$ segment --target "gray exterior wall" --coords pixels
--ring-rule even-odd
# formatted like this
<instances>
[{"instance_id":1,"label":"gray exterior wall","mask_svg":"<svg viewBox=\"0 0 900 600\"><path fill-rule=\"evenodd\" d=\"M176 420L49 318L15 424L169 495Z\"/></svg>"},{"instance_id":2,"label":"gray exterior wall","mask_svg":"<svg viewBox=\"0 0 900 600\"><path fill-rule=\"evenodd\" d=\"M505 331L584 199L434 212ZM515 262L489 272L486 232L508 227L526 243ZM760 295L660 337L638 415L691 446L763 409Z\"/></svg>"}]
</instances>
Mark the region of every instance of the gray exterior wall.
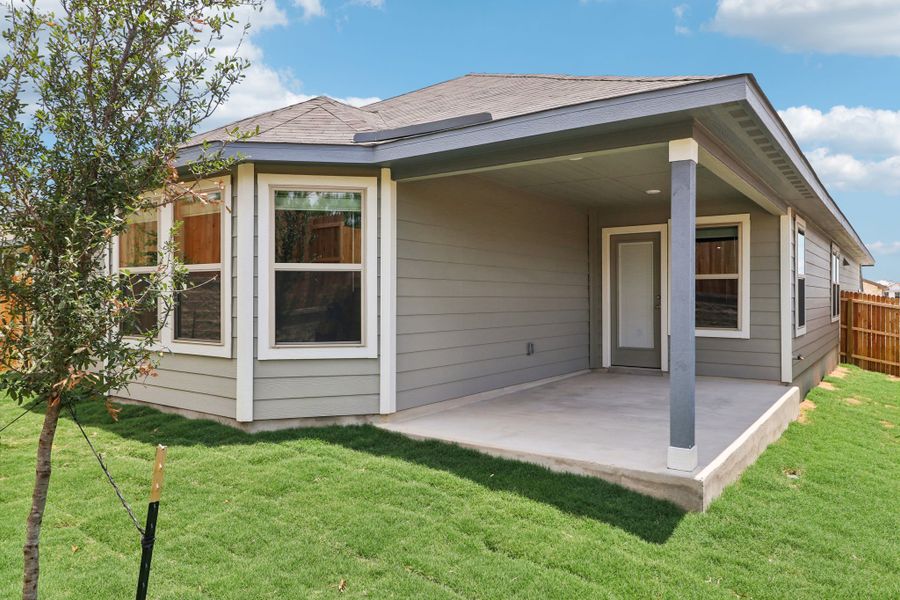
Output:
<instances>
[{"instance_id":1,"label":"gray exterior wall","mask_svg":"<svg viewBox=\"0 0 900 600\"><path fill-rule=\"evenodd\" d=\"M728 198L711 198L704 196L702 188L698 188L697 216L708 216L745 213L750 215L751 266L750 279L750 339L697 337L697 375L770 380L780 381L780 307L779 303L780 273L780 225L779 218L766 212L753 202L739 195ZM627 207L617 211L599 210L597 214L597 229L593 234L599 237L601 228L667 223L670 209L666 206L636 211ZM600 329L599 305L594 319ZM601 255L595 269L598 274L603 260Z\"/></svg>"},{"instance_id":2,"label":"gray exterior wall","mask_svg":"<svg viewBox=\"0 0 900 600\"><path fill-rule=\"evenodd\" d=\"M815 224L806 219L806 334L793 337L793 376L795 380L801 379L805 371L813 367L821 371L819 363L829 355L839 345L840 327L839 321L832 322L831 313L830 263L831 259L831 241ZM796 312L796 280L794 276L793 306ZM795 253L794 245L795 237L792 233L792 253Z\"/></svg>"},{"instance_id":3,"label":"gray exterior wall","mask_svg":"<svg viewBox=\"0 0 900 600\"><path fill-rule=\"evenodd\" d=\"M343 359L327 360L312 359L308 360L254 360L254 420L366 414L379 413L378 359ZM368 176L378 176L378 171L370 169L346 169L257 164L256 173ZM254 357L258 356L258 271L257 256L254 256ZM255 235L258 235L260 215L256 214ZM259 205L258 195L256 205L258 213ZM258 249L257 238L253 248Z\"/></svg>"},{"instance_id":4,"label":"gray exterior wall","mask_svg":"<svg viewBox=\"0 0 900 600\"><path fill-rule=\"evenodd\" d=\"M842 261L840 276L841 289L844 291L857 292L862 292L862 286L861 267L852 259L848 257L842 257L850 265L844 266Z\"/></svg>"},{"instance_id":5,"label":"gray exterior wall","mask_svg":"<svg viewBox=\"0 0 900 600\"><path fill-rule=\"evenodd\" d=\"M232 177L231 187L232 201L231 226L232 246L231 266L232 286L231 308L232 329L232 345L231 358L212 357L181 354L168 354L163 357L158 368L158 374L143 381L134 383L119 392L115 396L225 417L234 418L236 413L236 291L237 287L236 270L236 179Z\"/></svg>"},{"instance_id":6,"label":"gray exterior wall","mask_svg":"<svg viewBox=\"0 0 900 600\"><path fill-rule=\"evenodd\" d=\"M588 368L589 342L588 241L587 210L573 205L514 192L471 176L399 184L398 196L397 405L399 410L567 373ZM526 356L526 343L535 343L535 354Z\"/></svg>"}]
</instances>

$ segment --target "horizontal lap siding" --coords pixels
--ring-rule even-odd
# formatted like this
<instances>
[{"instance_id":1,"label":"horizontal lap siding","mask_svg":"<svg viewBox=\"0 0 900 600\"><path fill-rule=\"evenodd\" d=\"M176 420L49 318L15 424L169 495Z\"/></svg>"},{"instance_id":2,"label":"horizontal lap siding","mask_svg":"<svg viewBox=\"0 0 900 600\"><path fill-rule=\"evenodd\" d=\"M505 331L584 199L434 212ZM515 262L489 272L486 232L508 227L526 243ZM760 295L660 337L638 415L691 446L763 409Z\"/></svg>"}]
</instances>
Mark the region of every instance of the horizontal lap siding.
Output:
<instances>
[{"instance_id":1,"label":"horizontal lap siding","mask_svg":"<svg viewBox=\"0 0 900 600\"><path fill-rule=\"evenodd\" d=\"M831 241L812 223L807 220L806 239L806 300L807 308L806 319L807 327L805 335L793 338L793 379L799 378L803 372L828 356L839 343L840 323L831 321L831 292L830 281Z\"/></svg>"},{"instance_id":2,"label":"horizontal lap siding","mask_svg":"<svg viewBox=\"0 0 900 600\"><path fill-rule=\"evenodd\" d=\"M514 192L471 177L400 184L398 193L397 408L404 409L580 370L588 368L589 341L588 336L589 307L588 282L587 214L583 209ZM526 356L526 343L535 343L535 355Z\"/></svg>"},{"instance_id":3,"label":"horizontal lap siding","mask_svg":"<svg viewBox=\"0 0 900 600\"><path fill-rule=\"evenodd\" d=\"M151 403L233 418L235 414L235 378L236 374L235 361L230 359L179 354L168 354L161 359L157 376L133 383L125 390L119 392L114 395Z\"/></svg>"},{"instance_id":4,"label":"horizontal lap siding","mask_svg":"<svg viewBox=\"0 0 900 600\"><path fill-rule=\"evenodd\" d=\"M115 395L145 402L221 416L234 418L236 413L236 363L234 359L236 350L236 294L237 286L236 253L237 249L236 228L236 181L233 177L231 183L232 205L230 234L232 238L232 255L226 259L231 261L232 296L231 301L232 358L224 358L178 354L167 354L161 360L156 377L150 377L143 381L134 383Z\"/></svg>"},{"instance_id":5,"label":"horizontal lap siding","mask_svg":"<svg viewBox=\"0 0 900 600\"><path fill-rule=\"evenodd\" d=\"M843 258L840 272L840 283L842 291L858 292L862 292L862 284L860 268L859 264L848 257ZM846 260L849 264L845 266L843 260Z\"/></svg>"},{"instance_id":6,"label":"horizontal lap siding","mask_svg":"<svg viewBox=\"0 0 900 600\"><path fill-rule=\"evenodd\" d=\"M308 359L304 360L254 360L254 420L371 414L379 413L379 380L377 359ZM379 172L365 169L338 169L322 167L293 167L286 165L269 165L257 164L256 173L320 175L375 176ZM254 256L254 356L257 356L258 338L258 259ZM259 203L257 197L256 236L259 231ZM372 268L379 268L377 259L372 261ZM258 249L258 240L254 240L254 248Z\"/></svg>"},{"instance_id":7,"label":"horizontal lap siding","mask_svg":"<svg viewBox=\"0 0 900 600\"><path fill-rule=\"evenodd\" d=\"M747 199L733 210L720 210L718 214L750 213L750 253L750 339L697 338L697 374L702 375L772 380L777 381L781 378L780 363L781 349L780 340L780 218L764 211Z\"/></svg>"}]
</instances>

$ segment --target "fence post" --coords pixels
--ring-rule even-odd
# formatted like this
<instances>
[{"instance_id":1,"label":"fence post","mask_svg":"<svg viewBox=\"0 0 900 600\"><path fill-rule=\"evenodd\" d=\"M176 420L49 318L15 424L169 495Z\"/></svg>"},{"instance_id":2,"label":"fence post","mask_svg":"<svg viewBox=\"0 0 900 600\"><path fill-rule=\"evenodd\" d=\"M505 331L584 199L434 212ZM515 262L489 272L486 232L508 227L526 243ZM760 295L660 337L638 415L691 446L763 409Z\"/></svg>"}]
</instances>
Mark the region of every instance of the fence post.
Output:
<instances>
[{"instance_id":1,"label":"fence post","mask_svg":"<svg viewBox=\"0 0 900 600\"><path fill-rule=\"evenodd\" d=\"M852 294L847 294L847 312L846 333L847 337L846 341L847 363L856 365L854 358L855 342L854 319L855 307Z\"/></svg>"},{"instance_id":2,"label":"fence post","mask_svg":"<svg viewBox=\"0 0 900 600\"><path fill-rule=\"evenodd\" d=\"M166 446L158 445L154 465L148 509L146 524L142 541L142 551L138 581L136 596L136 600L146 600L150 571L160 499L162 490L166 452Z\"/></svg>"}]
</instances>

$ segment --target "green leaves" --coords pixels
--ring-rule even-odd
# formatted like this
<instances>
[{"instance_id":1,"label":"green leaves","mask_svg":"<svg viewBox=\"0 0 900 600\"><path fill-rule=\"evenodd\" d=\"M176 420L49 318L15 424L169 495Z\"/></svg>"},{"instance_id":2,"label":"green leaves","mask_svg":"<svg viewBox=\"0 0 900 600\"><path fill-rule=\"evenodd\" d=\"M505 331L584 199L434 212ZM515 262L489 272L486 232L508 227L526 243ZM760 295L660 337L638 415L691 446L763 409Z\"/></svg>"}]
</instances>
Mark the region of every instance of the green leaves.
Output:
<instances>
[{"instance_id":1,"label":"green leaves","mask_svg":"<svg viewBox=\"0 0 900 600\"><path fill-rule=\"evenodd\" d=\"M57 15L42 14L32 3L17 3L6 9L3 39L9 50L0 59L0 242L0 298L14 298L0 325L0 390L17 399L61 393L65 402L99 397L137 378L152 374L159 323L130 338L122 324L155 310L167 317L180 277L181 267L167 258L167 249L159 249L160 260L154 272L141 274L141 289L135 289L134 279L111 275L110 241L125 232L130 216L176 200L200 176L229 171L235 160L223 158L222 145L203 149L197 162L175 169L179 150L197 128L227 97L232 84L239 81L248 62L235 55L220 56L215 47L230 29L238 27L234 8L260 3L232 0L68 0ZM234 139L245 139L247 133L234 131Z\"/></svg>"}]
</instances>

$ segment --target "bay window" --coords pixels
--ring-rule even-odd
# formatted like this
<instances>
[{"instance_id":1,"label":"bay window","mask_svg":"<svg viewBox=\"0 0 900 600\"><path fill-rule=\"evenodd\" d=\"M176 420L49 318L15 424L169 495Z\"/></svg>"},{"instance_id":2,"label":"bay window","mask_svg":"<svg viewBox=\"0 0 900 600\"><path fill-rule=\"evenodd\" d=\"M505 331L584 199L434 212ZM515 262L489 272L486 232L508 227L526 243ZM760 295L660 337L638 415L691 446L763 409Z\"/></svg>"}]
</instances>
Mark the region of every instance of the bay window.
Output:
<instances>
[{"instance_id":1,"label":"bay window","mask_svg":"<svg viewBox=\"0 0 900 600\"><path fill-rule=\"evenodd\" d=\"M174 204L174 217L177 224L175 244L177 255L188 271L184 289L176 294L174 321L174 339L204 342L221 342L222 332L222 211L223 207L221 191L214 190L204 193L206 202L191 199L179 200Z\"/></svg>"},{"instance_id":2,"label":"bay window","mask_svg":"<svg viewBox=\"0 0 900 600\"><path fill-rule=\"evenodd\" d=\"M161 261L167 263L160 254L165 247L172 247L178 260L183 263L187 272L184 289L175 293L173 314L162 325L159 338L160 349L176 353L231 357L231 281L230 276L231 252L230 183L229 178L221 180L204 180L195 185L191 196L163 206L156 210L139 213L131 217L127 227L113 245L113 267L118 273L127 272L129 292L138 295L149 285L149 274L157 270ZM126 334L136 336L154 327L159 317L158 310L140 312L122 325ZM171 278L174 274L170 271L164 275Z\"/></svg>"},{"instance_id":3,"label":"bay window","mask_svg":"<svg viewBox=\"0 0 900 600\"><path fill-rule=\"evenodd\" d=\"M260 200L259 263L260 281L260 339L259 358L328 358L377 356L376 272L375 268L377 228L377 182L374 178L259 175Z\"/></svg>"},{"instance_id":4,"label":"bay window","mask_svg":"<svg viewBox=\"0 0 900 600\"><path fill-rule=\"evenodd\" d=\"M116 267L122 274L122 283L126 301L136 304L147 290L150 284L150 274L157 270L159 245L159 220L157 210L141 212L133 215L129 218L126 230L119 238ZM139 336L157 327L158 309L149 308L134 312L121 324L125 334L131 336Z\"/></svg>"}]
</instances>

